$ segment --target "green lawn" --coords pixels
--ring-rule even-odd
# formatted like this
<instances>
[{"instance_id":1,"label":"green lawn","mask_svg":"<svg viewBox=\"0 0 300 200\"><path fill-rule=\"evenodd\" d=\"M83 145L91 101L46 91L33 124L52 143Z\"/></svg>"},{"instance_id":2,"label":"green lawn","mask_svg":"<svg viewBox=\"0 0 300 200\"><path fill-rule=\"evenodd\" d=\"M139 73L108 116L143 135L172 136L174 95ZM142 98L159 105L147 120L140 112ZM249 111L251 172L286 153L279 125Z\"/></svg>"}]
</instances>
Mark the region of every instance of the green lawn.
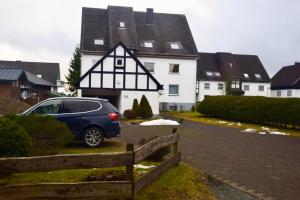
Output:
<instances>
[{"instance_id":1,"label":"green lawn","mask_svg":"<svg viewBox=\"0 0 300 200\"><path fill-rule=\"evenodd\" d=\"M215 199L208 189L204 182L204 175L185 164L181 164L178 166L173 168L167 172L147 188L139 193L137 199L143 200L150 199L168 199L172 200L187 199L211 200ZM125 173L125 167L116 167L112 168L83 169L65 170L61 170L50 172L28 173L17 173L10 176L0 178L0 186L18 184L26 184L60 182L67 183L87 181L87 177L92 176L102 176L115 174L124 175ZM60 151L61 154L97 153L112 152L118 152L125 151L125 144L116 140L109 141L106 141L102 147L94 148L87 148L80 143L74 143L69 145ZM134 176L136 180L154 168L146 169L138 169L134 169ZM145 161L138 164L149 166L150 165L155 166L159 165L159 162Z\"/></svg>"},{"instance_id":2,"label":"green lawn","mask_svg":"<svg viewBox=\"0 0 300 200\"><path fill-rule=\"evenodd\" d=\"M293 136L300 137L300 131L291 129L283 129L275 127L270 127L263 125L256 124L244 123L234 121L230 121L222 119L206 117L197 112L169 112L165 115L170 115L179 118L187 119L190 120L207 124L209 124L221 126L225 126L242 129L246 129L250 128L251 129L262 130L262 127L267 127L272 129L270 130L277 131L287 133L291 136Z\"/></svg>"}]
</instances>

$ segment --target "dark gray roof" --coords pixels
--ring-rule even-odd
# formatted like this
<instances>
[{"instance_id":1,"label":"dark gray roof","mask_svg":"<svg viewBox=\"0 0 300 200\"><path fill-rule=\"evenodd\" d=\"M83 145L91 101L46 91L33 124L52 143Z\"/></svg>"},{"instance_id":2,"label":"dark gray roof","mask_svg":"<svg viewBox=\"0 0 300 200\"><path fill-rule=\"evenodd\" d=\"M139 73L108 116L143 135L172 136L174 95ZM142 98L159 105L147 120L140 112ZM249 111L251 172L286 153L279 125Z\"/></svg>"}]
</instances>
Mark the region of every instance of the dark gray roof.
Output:
<instances>
[{"instance_id":1,"label":"dark gray roof","mask_svg":"<svg viewBox=\"0 0 300 200\"><path fill-rule=\"evenodd\" d=\"M0 67L0 81L14 81L18 80L20 76L21 76L24 71L23 69L16 69L4 68Z\"/></svg>"},{"instance_id":2,"label":"dark gray roof","mask_svg":"<svg viewBox=\"0 0 300 200\"><path fill-rule=\"evenodd\" d=\"M129 48L137 50L137 55L150 56L158 56L197 57L197 49L185 15L175 14L154 13L151 16L151 12L136 12L130 7L108 6L108 9L82 8L81 43L80 47L82 53L104 53L121 41ZM177 50L170 48L170 42L179 42L182 48ZM153 41L153 48L146 48L142 46L145 41ZM94 45L94 39L104 39L104 45ZM120 28L119 25L120 21L125 22L126 28ZM154 20L146 20L150 17L152 16Z\"/></svg>"},{"instance_id":3,"label":"dark gray roof","mask_svg":"<svg viewBox=\"0 0 300 200\"><path fill-rule=\"evenodd\" d=\"M300 89L300 63L296 63L293 65L284 67L277 72L272 78L271 83L271 89Z\"/></svg>"},{"instance_id":4,"label":"dark gray roof","mask_svg":"<svg viewBox=\"0 0 300 200\"><path fill-rule=\"evenodd\" d=\"M242 81L249 82L270 82L270 78L259 58L257 55L246 55L219 52L219 53L198 53L197 70L197 80L221 80L225 81L226 77L235 78L241 79ZM218 72L222 75L220 77L212 76L207 76L206 71L213 72ZM255 74L260 74L261 78L260 79L256 78ZM244 74L248 74L249 78L245 78Z\"/></svg>"},{"instance_id":5,"label":"dark gray roof","mask_svg":"<svg viewBox=\"0 0 300 200\"><path fill-rule=\"evenodd\" d=\"M35 75L20 68L15 68L4 66L0 66L0 81L3 82L7 82L16 81L24 74L26 78L31 84L36 85L44 86L48 86L50 87L55 85L43 79L39 78Z\"/></svg>"},{"instance_id":6,"label":"dark gray roof","mask_svg":"<svg viewBox=\"0 0 300 200\"><path fill-rule=\"evenodd\" d=\"M52 84L56 85L56 80L60 80L60 74L59 63L51 63L37 62L33 62L13 61L8 61L0 60L0 65L5 66L15 67L23 69L35 75L40 74L42 75L42 79L52 83Z\"/></svg>"}]
</instances>

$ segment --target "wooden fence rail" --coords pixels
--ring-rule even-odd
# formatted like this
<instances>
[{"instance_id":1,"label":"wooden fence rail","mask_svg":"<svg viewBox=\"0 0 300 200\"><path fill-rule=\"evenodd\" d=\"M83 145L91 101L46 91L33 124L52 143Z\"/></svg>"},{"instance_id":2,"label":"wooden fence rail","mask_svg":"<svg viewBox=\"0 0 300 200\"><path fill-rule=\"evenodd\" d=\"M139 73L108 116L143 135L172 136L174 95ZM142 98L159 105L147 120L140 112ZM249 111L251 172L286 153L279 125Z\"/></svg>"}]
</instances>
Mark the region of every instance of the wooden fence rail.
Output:
<instances>
[{"instance_id":1,"label":"wooden fence rail","mask_svg":"<svg viewBox=\"0 0 300 200\"><path fill-rule=\"evenodd\" d=\"M0 187L0 199L14 200L31 199L84 199L104 197L118 197L133 198L135 194L146 187L168 170L180 162L180 155L177 151L179 136L177 129L172 129L172 134L167 136L157 138L134 150L134 144L126 144L126 152L116 153L79 154L30 157L8 158L0 158L0 173L5 174L18 173L41 172L68 169L78 169L101 168L122 166L126 166L126 175L125 181L98 181L90 182L68 183L50 183L30 184L10 185ZM140 162L160 149L169 146L173 146L173 151L172 156L147 174L135 181L133 172L134 168L134 164Z\"/></svg>"}]
</instances>

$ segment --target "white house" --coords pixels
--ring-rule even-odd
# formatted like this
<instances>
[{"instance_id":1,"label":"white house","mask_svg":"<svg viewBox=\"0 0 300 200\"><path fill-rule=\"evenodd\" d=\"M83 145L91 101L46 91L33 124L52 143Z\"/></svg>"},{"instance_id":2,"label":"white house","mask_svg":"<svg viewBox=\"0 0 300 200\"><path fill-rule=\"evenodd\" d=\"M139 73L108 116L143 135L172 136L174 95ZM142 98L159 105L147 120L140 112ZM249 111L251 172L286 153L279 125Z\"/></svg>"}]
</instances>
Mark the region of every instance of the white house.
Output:
<instances>
[{"instance_id":1,"label":"white house","mask_svg":"<svg viewBox=\"0 0 300 200\"><path fill-rule=\"evenodd\" d=\"M300 98L300 63L296 63L293 65L284 67L274 75L272 79L271 92L271 96L274 97L295 97Z\"/></svg>"},{"instance_id":2,"label":"white house","mask_svg":"<svg viewBox=\"0 0 300 200\"><path fill-rule=\"evenodd\" d=\"M159 114L159 109L190 110L196 99L196 92L195 94L197 63L197 49L185 16L180 14L174 14L154 13L153 9L149 9L145 12L138 12L129 7L108 6L108 9L88 8L82 8L81 43L80 42L81 56L81 78L79 84L79 94L83 96L95 96L109 99L113 104L117 106L122 113L127 109L131 109L134 98L140 99L143 94L148 98L154 114Z\"/></svg>"},{"instance_id":3,"label":"white house","mask_svg":"<svg viewBox=\"0 0 300 200\"><path fill-rule=\"evenodd\" d=\"M226 95L226 83L231 84L230 88L235 95L256 96L270 96L270 92L271 82L269 77L267 73L258 56L254 55L243 55L227 53L198 53L197 72L197 76L196 91L197 101L201 101L207 96Z\"/></svg>"}]
</instances>

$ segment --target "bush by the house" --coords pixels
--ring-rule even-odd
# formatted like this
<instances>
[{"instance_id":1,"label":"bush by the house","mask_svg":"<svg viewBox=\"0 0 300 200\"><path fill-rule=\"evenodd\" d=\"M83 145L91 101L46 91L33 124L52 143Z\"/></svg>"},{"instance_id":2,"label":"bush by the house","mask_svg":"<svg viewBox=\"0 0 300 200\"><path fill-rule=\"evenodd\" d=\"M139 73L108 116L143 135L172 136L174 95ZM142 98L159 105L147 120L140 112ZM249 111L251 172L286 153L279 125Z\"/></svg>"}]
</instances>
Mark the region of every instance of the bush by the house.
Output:
<instances>
[{"instance_id":1,"label":"bush by the house","mask_svg":"<svg viewBox=\"0 0 300 200\"><path fill-rule=\"evenodd\" d=\"M291 125L295 126L300 124L300 99L294 98L279 98L257 97L244 96L240 97L234 96L209 96L204 99L197 107L197 111L203 114L208 116L232 120L255 123L266 124L277 126L284 126Z\"/></svg>"},{"instance_id":2,"label":"bush by the house","mask_svg":"<svg viewBox=\"0 0 300 200\"><path fill-rule=\"evenodd\" d=\"M32 141L31 139L25 130L19 125L15 122L1 116L0 121L0 157L21 156L30 156L32 153Z\"/></svg>"},{"instance_id":3,"label":"bush by the house","mask_svg":"<svg viewBox=\"0 0 300 200\"><path fill-rule=\"evenodd\" d=\"M144 119L151 118L153 115L152 109L145 95L143 95L140 102L138 109L138 116L144 118Z\"/></svg>"},{"instance_id":4,"label":"bush by the house","mask_svg":"<svg viewBox=\"0 0 300 200\"><path fill-rule=\"evenodd\" d=\"M146 159L150 161L159 161L159 162L163 160L167 154L168 155L172 150L171 151L171 146L167 146L165 147L164 147L158 150L154 153L147 157ZM142 145L143 145L152 141L158 138L158 136L152 136L154 137L145 138L139 141L139 144Z\"/></svg>"},{"instance_id":5,"label":"bush by the house","mask_svg":"<svg viewBox=\"0 0 300 200\"><path fill-rule=\"evenodd\" d=\"M138 100L135 98L133 102L132 109L132 110L136 115L138 113L139 103L138 105Z\"/></svg>"},{"instance_id":6,"label":"bush by the house","mask_svg":"<svg viewBox=\"0 0 300 200\"><path fill-rule=\"evenodd\" d=\"M136 117L136 115L133 110L129 109L128 109L124 111L124 117L128 119L135 119Z\"/></svg>"},{"instance_id":7,"label":"bush by the house","mask_svg":"<svg viewBox=\"0 0 300 200\"><path fill-rule=\"evenodd\" d=\"M196 110L195 106L193 105L191 108L191 112L195 112Z\"/></svg>"},{"instance_id":8,"label":"bush by the house","mask_svg":"<svg viewBox=\"0 0 300 200\"><path fill-rule=\"evenodd\" d=\"M4 115L11 114L19 113L23 112L29 108L31 107L27 104L18 100L19 99L8 97L0 97L0 115Z\"/></svg>"},{"instance_id":9,"label":"bush by the house","mask_svg":"<svg viewBox=\"0 0 300 200\"><path fill-rule=\"evenodd\" d=\"M73 138L73 135L65 124L56 120L56 119L50 116L44 116L30 115L24 116L9 115L7 118L17 123L24 128L27 133L29 134L32 139L33 143L33 155L43 155L54 154L58 153L59 149L63 148L63 146Z\"/></svg>"}]
</instances>

